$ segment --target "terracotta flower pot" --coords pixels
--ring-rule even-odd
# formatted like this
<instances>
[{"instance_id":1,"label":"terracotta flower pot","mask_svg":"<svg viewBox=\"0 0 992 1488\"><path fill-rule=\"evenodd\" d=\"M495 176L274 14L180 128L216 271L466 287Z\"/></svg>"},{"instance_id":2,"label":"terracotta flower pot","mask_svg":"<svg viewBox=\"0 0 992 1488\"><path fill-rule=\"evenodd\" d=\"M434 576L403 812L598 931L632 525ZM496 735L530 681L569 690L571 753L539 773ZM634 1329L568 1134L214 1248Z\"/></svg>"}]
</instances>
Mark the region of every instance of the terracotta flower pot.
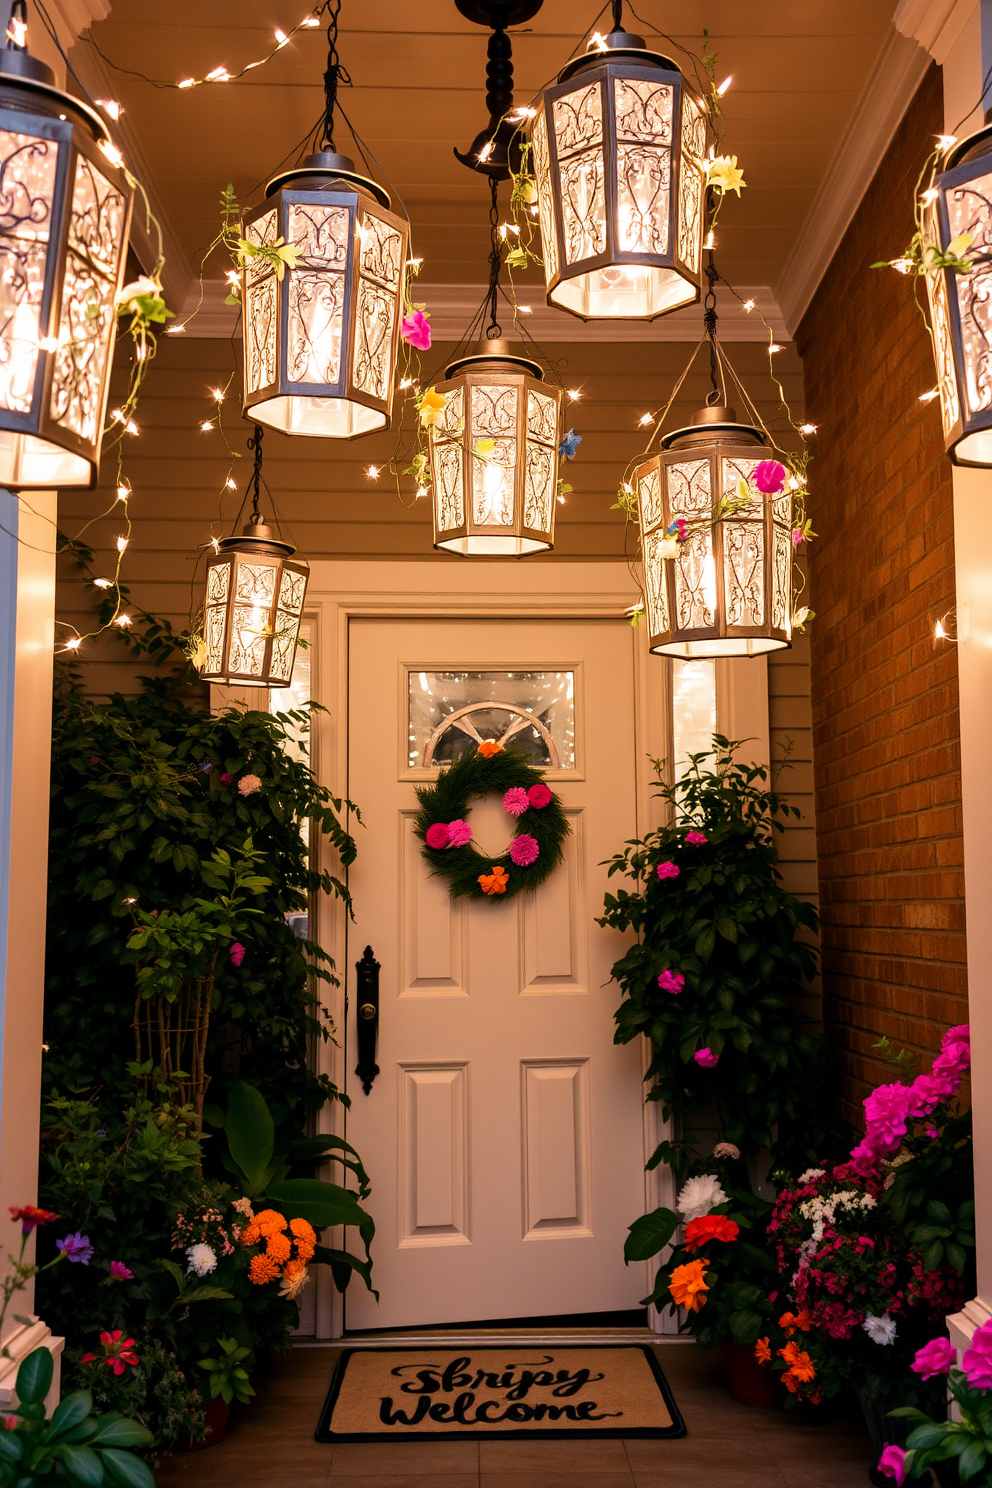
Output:
<instances>
[{"instance_id":1,"label":"terracotta flower pot","mask_svg":"<svg viewBox=\"0 0 992 1488\"><path fill-rule=\"evenodd\" d=\"M205 1437L196 1441L189 1440L177 1449L184 1451L194 1451L215 1445L225 1438L231 1408L230 1404L217 1397L207 1405L204 1411L207 1429Z\"/></svg>"},{"instance_id":2,"label":"terracotta flower pot","mask_svg":"<svg viewBox=\"0 0 992 1488\"><path fill-rule=\"evenodd\" d=\"M739 1345L725 1339L718 1345L727 1373L730 1392L734 1399L743 1405L756 1408L777 1409L782 1405L784 1393L779 1376L769 1368L758 1363L752 1346Z\"/></svg>"}]
</instances>

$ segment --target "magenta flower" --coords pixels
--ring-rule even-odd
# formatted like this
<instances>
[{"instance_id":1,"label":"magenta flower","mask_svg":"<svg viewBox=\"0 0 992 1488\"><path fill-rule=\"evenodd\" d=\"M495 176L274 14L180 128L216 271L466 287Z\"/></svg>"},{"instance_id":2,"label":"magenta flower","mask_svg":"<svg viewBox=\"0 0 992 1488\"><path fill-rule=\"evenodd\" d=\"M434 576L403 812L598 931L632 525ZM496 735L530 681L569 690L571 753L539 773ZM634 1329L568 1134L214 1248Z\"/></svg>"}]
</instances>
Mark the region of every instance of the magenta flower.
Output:
<instances>
[{"instance_id":1,"label":"magenta flower","mask_svg":"<svg viewBox=\"0 0 992 1488\"><path fill-rule=\"evenodd\" d=\"M780 493L784 487L787 473L785 468L780 462L773 460L764 460L757 464L754 471L754 481L759 492L766 495L774 495Z\"/></svg>"},{"instance_id":2,"label":"magenta flower","mask_svg":"<svg viewBox=\"0 0 992 1488\"><path fill-rule=\"evenodd\" d=\"M699 1067L708 1068L713 1068L718 1064L719 1056L712 1051L709 1047L705 1047L695 1052L694 1059Z\"/></svg>"},{"instance_id":3,"label":"magenta flower","mask_svg":"<svg viewBox=\"0 0 992 1488\"><path fill-rule=\"evenodd\" d=\"M415 311L402 319L400 331L401 337L416 349L425 351L431 348L431 327L427 317L422 311Z\"/></svg>"},{"instance_id":4,"label":"magenta flower","mask_svg":"<svg viewBox=\"0 0 992 1488\"><path fill-rule=\"evenodd\" d=\"M552 801L552 792L542 781L529 788L527 793L530 806L537 809L543 809Z\"/></svg>"},{"instance_id":5,"label":"magenta flower","mask_svg":"<svg viewBox=\"0 0 992 1488\"><path fill-rule=\"evenodd\" d=\"M503 805L505 810L514 817L520 817L530 806L528 791L522 787L512 787L503 794Z\"/></svg>"},{"instance_id":6,"label":"magenta flower","mask_svg":"<svg viewBox=\"0 0 992 1488\"><path fill-rule=\"evenodd\" d=\"M664 991L674 994L682 993L685 983L684 975L666 969L658 976L658 985Z\"/></svg>"},{"instance_id":7,"label":"magenta flower","mask_svg":"<svg viewBox=\"0 0 992 1488\"><path fill-rule=\"evenodd\" d=\"M472 840L472 828L465 819L455 819L448 824L448 847L459 847L464 846Z\"/></svg>"},{"instance_id":8,"label":"magenta flower","mask_svg":"<svg viewBox=\"0 0 992 1488\"><path fill-rule=\"evenodd\" d=\"M656 870L658 879L663 880L675 879L680 876L680 868L672 861L667 861L658 865Z\"/></svg>"},{"instance_id":9,"label":"magenta flower","mask_svg":"<svg viewBox=\"0 0 992 1488\"><path fill-rule=\"evenodd\" d=\"M111 1279L121 1281L126 1281L134 1278L134 1273L125 1265L121 1262L113 1260L110 1264L110 1275Z\"/></svg>"},{"instance_id":10,"label":"magenta flower","mask_svg":"<svg viewBox=\"0 0 992 1488\"><path fill-rule=\"evenodd\" d=\"M517 866L524 867L528 866L537 860L540 849L536 839L526 834L521 834L514 838L509 849L509 854L512 860Z\"/></svg>"},{"instance_id":11,"label":"magenta flower","mask_svg":"<svg viewBox=\"0 0 992 1488\"><path fill-rule=\"evenodd\" d=\"M709 840L705 834L695 830L691 830L686 835L685 841L688 845L697 846L706 844Z\"/></svg>"},{"instance_id":12,"label":"magenta flower","mask_svg":"<svg viewBox=\"0 0 992 1488\"><path fill-rule=\"evenodd\" d=\"M219 780L221 785L226 786L230 784L232 778L229 772L224 771L220 775Z\"/></svg>"},{"instance_id":13,"label":"magenta flower","mask_svg":"<svg viewBox=\"0 0 992 1488\"><path fill-rule=\"evenodd\" d=\"M64 1258L71 1262L84 1265L88 1265L93 1253L93 1247L87 1236L83 1236L79 1231L64 1238L56 1241L56 1247Z\"/></svg>"},{"instance_id":14,"label":"magenta flower","mask_svg":"<svg viewBox=\"0 0 992 1488\"><path fill-rule=\"evenodd\" d=\"M792 529L792 540L794 548L797 548L806 541L803 531L800 529Z\"/></svg>"},{"instance_id":15,"label":"magenta flower","mask_svg":"<svg viewBox=\"0 0 992 1488\"><path fill-rule=\"evenodd\" d=\"M439 850L449 845L449 828L445 823L434 823L427 829L425 837L426 844L430 849Z\"/></svg>"},{"instance_id":16,"label":"magenta flower","mask_svg":"<svg viewBox=\"0 0 992 1488\"><path fill-rule=\"evenodd\" d=\"M882 1150L895 1151L906 1134L911 1098L908 1087L894 1083L878 1087L863 1102L866 1115L866 1135Z\"/></svg>"},{"instance_id":17,"label":"magenta flower","mask_svg":"<svg viewBox=\"0 0 992 1488\"><path fill-rule=\"evenodd\" d=\"M977 1389L992 1389L992 1320L977 1329L972 1338L970 1347L962 1354L961 1365L970 1386Z\"/></svg>"},{"instance_id":18,"label":"magenta flower","mask_svg":"<svg viewBox=\"0 0 992 1488\"><path fill-rule=\"evenodd\" d=\"M246 949L243 944L239 942L234 942L229 949L229 957L232 964L236 967L240 967L243 962L246 953Z\"/></svg>"},{"instance_id":19,"label":"magenta flower","mask_svg":"<svg viewBox=\"0 0 992 1488\"><path fill-rule=\"evenodd\" d=\"M930 1115L939 1104L953 1093L954 1085L947 1077L930 1074L923 1074L916 1077L909 1088L909 1099L907 1103L907 1114L914 1119Z\"/></svg>"},{"instance_id":20,"label":"magenta flower","mask_svg":"<svg viewBox=\"0 0 992 1488\"><path fill-rule=\"evenodd\" d=\"M897 1488L902 1488L906 1478L906 1450L895 1444L889 1443L882 1451L878 1464L878 1469L882 1474L894 1478Z\"/></svg>"},{"instance_id":21,"label":"magenta flower","mask_svg":"<svg viewBox=\"0 0 992 1488\"><path fill-rule=\"evenodd\" d=\"M948 1338L939 1337L930 1341L916 1352L911 1368L926 1381L948 1373L956 1361L956 1351Z\"/></svg>"}]
</instances>

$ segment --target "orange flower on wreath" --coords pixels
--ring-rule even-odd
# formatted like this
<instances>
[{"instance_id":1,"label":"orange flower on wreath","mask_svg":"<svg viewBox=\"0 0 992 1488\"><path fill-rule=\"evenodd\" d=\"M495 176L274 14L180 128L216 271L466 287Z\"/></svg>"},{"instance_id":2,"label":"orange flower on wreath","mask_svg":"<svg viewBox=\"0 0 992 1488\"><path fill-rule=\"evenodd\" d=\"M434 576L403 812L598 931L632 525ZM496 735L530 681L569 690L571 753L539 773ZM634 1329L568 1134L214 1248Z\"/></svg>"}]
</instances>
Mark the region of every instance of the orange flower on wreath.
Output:
<instances>
[{"instance_id":1,"label":"orange flower on wreath","mask_svg":"<svg viewBox=\"0 0 992 1488\"><path fill-rule=\"evenodd\" d=\"M735 1241L739 1234L739 1224L723 1215L706 1215L690 1220L685 1231L685 1249L690 1252L701 1247L711 1240L716 1240L728 1243Z\"/></svg>"},{"instance_id":2,"label":"orange flower on wreath","mask_svg":"<svg viewBox=\"0 0 992 1488\"><path fill-rule=\"evenodd\" d=\"M478 754L487 759L491 758L500 752L504 752L503 745L494 739L482 741L478 747Z\"/></svg>"},{"instance_id":3,"label":"orange flower on wreath","mask_svg":"<svg viewBox=\"0 0 992 1488\"><path fill-rule=\"evenodd\" d=\"M508 876L506 871L501 865L494 865L490 874L480 874L478 880L484 893L488 895L498 895L507 892Z\"/></svg>"},{"instance_id":4,"label":"orange flower on wreath","mask_svg":"<svg viewBox=\"0 0 992 1488\"><path fill-rule=\"evenodd\" d=\"M690 1312L701 1309L706 1300L704 1293L710 1289L705 1279L705 1262L696 1260L674 1268L670 1277L669 1291L676 1305L683 1306Z\"/></svg>"},{"instance_id":5,"label":"orange flower on wreath","mask_svg":"<svg viewBox=\"0 0 992 1488\"><path fill-rule=\"evenodd\" d=\"M791 1339L796 1331L809 1332L812 1326L812 1319L808 1310L804 1309L796 1314L787 1311L779 1319L779 1326L783 1328L787 1338Z\"/></svg>"},{"instance_id":6,"label":"orange flower on wreath","mask_svg":"<svg viewBox=\"0 0 992 1488\"><path fill-rule=\"evenodd\" d=\"M772 1356L769 1339L767 1336L757 1340L754 1351L757 1362L762 1365L770 1363Z\"/></svg>"}]
</instances>

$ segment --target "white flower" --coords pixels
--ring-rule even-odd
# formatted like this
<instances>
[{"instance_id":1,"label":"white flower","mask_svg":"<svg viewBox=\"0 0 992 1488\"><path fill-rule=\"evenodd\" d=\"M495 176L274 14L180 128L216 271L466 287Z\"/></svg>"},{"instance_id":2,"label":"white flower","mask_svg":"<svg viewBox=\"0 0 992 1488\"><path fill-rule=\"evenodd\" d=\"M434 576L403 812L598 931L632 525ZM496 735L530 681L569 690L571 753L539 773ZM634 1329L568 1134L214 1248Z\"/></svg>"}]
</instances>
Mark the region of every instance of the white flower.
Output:
<instances>
[{"instance_id":1,"label":"white flower","mask_svg":"<svg viewBox=\"0 0 992 1488\"><path fill-rule=\"evenodd\" d=\"M882 1346L891 1346L896 1338L897 1325L895 1320L890 1314L886 1313L879 1317L868 1314L863 1323L863 1327L871 1340L875 1343Z\"/></svg>"},{"instance_id":2,"label":"white flower","mask_svg":"<svg viewBox=\"0 0 992 1488\"><path fill-rule=\"evenodd\" d=\"M741 1155L739 1148L733 1144L728 1142L720 1142L714 1147L712 1155L717 1158L726 1159L739 1160Z\"/></svg>"},{"instance_id":3,"label":"white flower","mask_svg":"<svg viewBox=\"0 0 992 1488\"><path fill-rule=\"evenodd\" d=\"M797 1181L800 1184L806 1184L824 1175L825 1169L821 1168L810 1168L800 1175Z\"/></svg>"},{"instance_id":4,"label":"white flower","mask_svg":"<svg viewBox=\"0 0 992 1488\"><path fill-rule=\"evenodd\" d=\"M262 783L261 779L253 773L247 773L238 780L238 790L244 797L255 793L261 789Z\"/></svg>"},{"instance_id":5,"label":"white flower","mask_svg":"<svg viewBox=\"0 0 992 1488\"><path fill-rule=\"evenodd\" d=\"M232 1202L232 1207L246 1218L249 1223L254 1219L254 1213L251 1201L246 1196L240 1199Z\"/></svg>"},{"instance_id":6,"label":"white flower","mask_svg":"<svg viewBox=\"0 0 992 1488\"><path fill-rule=\"evenodd\" d=\"M677 1208L687 1221L707 1215L718 1205L726 1201L727 1196L723 1191L718 1178L714 1175L704 1175L688 1179L678 1197Z\"/></svg>"},{"instance_id":7,"label":"white flower","mask_svg":"<svg viewBox=\"0 0 992 1488\"><path fill-rule=\"evenodd\" d=\"M308 1269L304 1268L292 1277L284 1276L279 1287L279 1295L292 1301L305 1286L308 1280Z\"/></svg>"},{"instance_id":8,"label":"white flower","mask_svg":"<svg viewBox=\"0 0 992 1488\"><path fill-rule=\"evenodd\" d=\"M161 293L161 286L153 279L147 276L142 276L123 286L116 298L116 303L130 308L131 302L140 297L149 296L158 297Z\"/></svg>"},{"instance_id":9,"label":"white flower","mask_svg":"<svg viewBox=\"0 0 992 1488\"><path fill-rule=\"evenodd\" d=\"M662 559L674 559L678 558L680 550L680 545L676 537L670 538L663 538L655 544L655 556Z\"/></svg>"},{"instance_id":10,"label":"white flower","mask_svg":"<svg viewBox=\"0 0 992 1488\"><path fill-rule=\"evenodd\" d=\"M213 1249L205 1243L198 1243L188 1248L186 1252L188 1263L187 1272L201 1277L209 1274L215 1270L217 1263L217 1258Z\"/></svg>"}]
</instances>

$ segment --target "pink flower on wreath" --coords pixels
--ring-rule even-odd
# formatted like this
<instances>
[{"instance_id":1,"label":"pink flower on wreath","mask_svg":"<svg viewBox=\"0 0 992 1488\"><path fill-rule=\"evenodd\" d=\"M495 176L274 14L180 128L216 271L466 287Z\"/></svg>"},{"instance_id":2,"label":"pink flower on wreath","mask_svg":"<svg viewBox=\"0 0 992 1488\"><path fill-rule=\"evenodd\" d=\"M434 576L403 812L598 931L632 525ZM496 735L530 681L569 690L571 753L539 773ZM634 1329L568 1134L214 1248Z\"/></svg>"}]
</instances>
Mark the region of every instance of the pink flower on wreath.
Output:
<instances>
[{"instance_id":1,"label":"pink flower on wreath","mask_svg":"<svg viewBox=\"0 0 992 1488\"><path fill-rule=\"evenodd\" d=\"M472 840L472 828L465 819L456 819L448 823L448 847L459 847L467 845Z\"/></svg>"},{"instance_id":2,"label":"pink flower on wreath","mask_svg":"<svg viewBox=\"0 0 992 1488\"><path fill-rule=\"evenodd\" d=\"M757 463L754 472L754 481L759 492L768 495L774 495L780 493L784 487L787 473L785 468L780 462L773 460L767 460Z\"/></svg>"},{"instance_id":3,"label":"pink flower on wreath","mask_svg":"<svg viewBox=\"0 0 992 1488\"><path fill-rule=\"evenodd\" d=\"M416 311L402 318L400 334L402 338L416 349L425 351L431 348L431 327L427 317L422 311Z\"/></svg>"},{"instance_id":4,"label":"pink flower on wreath","mask_svg":"<svg viewBox=\"0 0 992 1488\"><path fill-rule=\"evenodd\" d=\"M658 985L664 991L674 994L681 993L684 987L685 977L666 968L658 977Z\"/></svg>"},{"instance_id":5,"label":"pink flower on wreath","mask_svg":"<svg viewBox=\"0 0 992 1488\"><path fill-rule=\"evenodd\" d=\"M446 824L438 822L428 827L425 836L426 845L430 848L436 850L442 849L449 845L449 828Z\"/></svg>"},{"instance_id":6,"label":"pink flower on wreath","mask_svg":"<svg viewBox=\"0 0 992 1488\"><path fill-rule=\"evenodd\" d=\"M916 1352L911 1368L926 1381L948 1373L956 1361L956 1351L948 1338L939 1337L930 1341Z\"/></svg>"},{"instance_id":7,"label":"pink flower on wreath","mask_svg":"<svg viewBox=\"0 0 992 1488\"><path fill-rule=\"evenodd\" d=\"M539 782L529 788L527 793L530 806L536 809L543 809L552 801L552 792L546 784Z\"/></svg>"},{"instance_id":8,"label":"pink flower on wreath","mask_svg":"<svg viewBox=\"0 0 992 1488\"><path fill-rule=\"evenodd\" d=\"M504 809L513 817L518 817L531 807L528 792L524 787L510 787L504 794L502 800Z\"/></svg>"},{"instance_id":9,"label":"pink flower on wreath","mask_svg":"<svg viewBox=\"0 0 992 1488\"><path fill-rule=\"evenodd\" d=\"M666 861L657 866L657 876L659 880L667 880L674 879L680 876L680 868L672 861Z\"/></svg>"},{"instance_id":10,"label":"pink flower on wreath","mask_svg":"<svg viewBox=\"0 0 992 1488\"><path fill-rule=\"evenodd\" d=\"M696 830L690 830L686 835L685 840L686 844L693 846L700 846L708 843L708 837L704 834Z\"/></svg>"},{"instance_id":11,"label":"pink flower on wreath","mask_svg":"<svg viewBox=\"0 0 992 1488\"><path fill-rule=\"evenodd\" d=\"M244 945L239 942L234 942L229 949L229 956L230 960L235 967L240 967L243 962L246 952Z\"/></svg>"},{"instance_id":12,"label":"pink flower on wreath","mask_svg":"<svg viewBox=\"0 0 992 1488\"><path fill-rule=\"evenodd\" d=\"M539 845L534 837L522 833L513 839L509 849L509 854L512 860L517 866L524 867L528 866L537 860L540 851Z\"/></svg>"},{"instance_id":13,"label":"pink flower on wreath","mask_svg":"<svg viewBox=\"0 0 992 1488\"><path fill-rule=\"evenodd\" d=\"M971 1345L962 1355L961 1365L970 1386L976 1389L992 1390L992 1320L977 1329L972 1338Z\"/></svg>"},{"instance_id":14,"label":"pink flower on wreath","mask_svg":"<svg viewBox=\"0 0 992 1488\"><path fill-rule=\"evenodd\" d=\"M719 1056L712 1051L709 1047L704 1047L694 1053L694 1060L701 1068L713 1068L719 1063Z\"/></svg>"},{"instance_id":15,"label":"pink flower on wreath","mask_svg":"<svg viewBox=\"0 0 992 1488\"><path fill-rule=\"evenodd\" d=\"M882 1474L894 1478L897 1488L902 1488L906 1478L906 1450L898 1445L890 1443L884 1447L878 1462L878 1469Z\"/></svg>"}]
</instances>

